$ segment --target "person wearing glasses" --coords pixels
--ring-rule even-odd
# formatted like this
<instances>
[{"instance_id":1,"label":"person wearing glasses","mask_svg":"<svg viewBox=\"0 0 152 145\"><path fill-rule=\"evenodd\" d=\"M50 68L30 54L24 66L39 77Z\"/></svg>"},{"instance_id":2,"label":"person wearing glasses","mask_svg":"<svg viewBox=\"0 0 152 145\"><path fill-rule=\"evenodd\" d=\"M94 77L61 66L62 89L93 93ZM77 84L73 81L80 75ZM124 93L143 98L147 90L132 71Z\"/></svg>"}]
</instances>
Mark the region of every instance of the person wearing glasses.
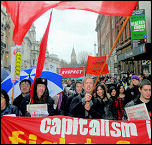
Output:
<instances>
[{"instance_id":1,"label":"person wearing glasses","mask_svg":"<svg viewBox=\"0 0 152 145\"><path fill-rule=\"evenodd\" d=\"M27 79L22 79L24 80L20 81L19 86L20 86L21 94L14 99L13 104L13 105L17 106L20 110L20 105L23 99L26 95L30 93L30 91L31 81Z\"/></svg>"}]
</instances>

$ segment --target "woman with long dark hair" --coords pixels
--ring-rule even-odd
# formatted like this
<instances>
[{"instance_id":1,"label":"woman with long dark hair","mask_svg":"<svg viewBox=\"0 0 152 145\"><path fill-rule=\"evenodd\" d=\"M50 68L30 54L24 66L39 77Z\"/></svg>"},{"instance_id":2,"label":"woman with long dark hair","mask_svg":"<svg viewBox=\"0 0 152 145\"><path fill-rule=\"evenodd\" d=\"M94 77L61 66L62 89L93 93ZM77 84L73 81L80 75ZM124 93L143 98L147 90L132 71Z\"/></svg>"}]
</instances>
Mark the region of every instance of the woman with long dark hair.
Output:
<instances>
[{"instance_id":1,"label":"woman with long dark hair","mask_svg":"<svg viewBox=\"0 0 152 145\"><path fill-rule=\"evenodd\" d=\"M111 105L112 101L108 96L105 86L101 84L98 84L95 89L94 91L95 93L96 98L98 99L101 104L100 106L103 108L104 106L104 112L105 112L103 116L104 119L107 119L112 120L113 118L111 111Z\"/></svg>"}]
</instances>

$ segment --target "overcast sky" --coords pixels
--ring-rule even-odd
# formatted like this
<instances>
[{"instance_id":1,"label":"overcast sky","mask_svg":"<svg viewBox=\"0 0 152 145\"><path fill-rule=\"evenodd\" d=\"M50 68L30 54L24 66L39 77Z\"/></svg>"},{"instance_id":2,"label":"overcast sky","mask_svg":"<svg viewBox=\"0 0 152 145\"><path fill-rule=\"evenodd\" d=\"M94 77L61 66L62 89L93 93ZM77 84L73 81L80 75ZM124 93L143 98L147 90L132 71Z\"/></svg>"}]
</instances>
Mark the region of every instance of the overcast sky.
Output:
<instances>
[{"instance_id":1,"label":"overcast sky","mask_svg":"<svg viewBox=\"0 0 152 145\"><path fill-rule=\"evenodd\" d=\"M96 26L96 22L98 14L96 13L80 10L59 10L53 9L51 24L49 32L48 43L48 49L49 53L57 54L60 59L63 59L69 63L71 60L71 53L74 46L78 60L78 54L82 51L87 51L90 55L94 56L94 43L97 43L97 33L95 30ZM49 20L50 16L51 10L49 10L34 22L34 24L36 27L36 40L40 41L40 40L43 36Z\"/></svg>"}]
</instances>

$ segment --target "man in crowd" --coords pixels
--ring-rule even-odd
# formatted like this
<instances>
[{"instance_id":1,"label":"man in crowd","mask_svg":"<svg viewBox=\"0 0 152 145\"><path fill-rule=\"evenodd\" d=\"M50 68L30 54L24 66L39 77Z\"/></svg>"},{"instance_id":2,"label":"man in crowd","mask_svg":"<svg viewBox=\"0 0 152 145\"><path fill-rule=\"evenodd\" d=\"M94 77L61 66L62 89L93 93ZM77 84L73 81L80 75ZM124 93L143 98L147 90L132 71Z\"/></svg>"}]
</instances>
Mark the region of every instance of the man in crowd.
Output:
<instances>
[{"instance_id":1,"label":"man in crowd","mask_svg":"<svg viewBox=\"0 0 152 145\"><path fill-rule=\"evenodd\" d=\"M74 98L80 94L81 94L83 89L82 86L82 82L78 81L77 81L75 85L75 90L74 94L71 95L67 98L65 111L64 114L64 115L68 115L71 116L69 113L69 108L71 103L73 99Z\"/></svg>"},{"instance_id":2,"label":"man in crowd","mask_svg":"<svg viewBox=\"0 0 152 145\"><path fill-rule=\"evenodd\" d=\"M149 113L150 118L151 116L151 98L150 100L151 96L151 82L149 80L145 79L141 81L139 87L140 95L139 95L134 99L129 102L125 105L125 108L128 107L143 103L145 103L148 111ZM125 111L125 114L123 118L125 120L127 120L127 116Z\"/></svg>"},{"instance_id":3,"label":"man in crowd","mask_svg":"<svg viewBox=\"0 0 152 145\"><path fill-rule=\"evenodd\" d=\"M98 105L100 104L97 99L92 96L93 89L93 85L94 83L92 78L88 77L86 77L83 81L83 85L84 93L82 94L80 94L73 99L70 105L70 113L73 117L84 118L102 118L102 116L104 113L104 105Z\"/></svg>"},{"instance_id":4,"label":"man in crowd","mask_svg":"<svg viewBox=\"0 0 152 145\"><path fill-rule=\"evenodd\" d=\"M27 95L30 91L31 81L27 79L22 79L24 80L20 81L19 86L20 86L21 94L15 98L14 102L13 100L13 105L17 106L20 110L20 108L19 108L22 101L26 94Z\"/></svg>"}]
</instances>

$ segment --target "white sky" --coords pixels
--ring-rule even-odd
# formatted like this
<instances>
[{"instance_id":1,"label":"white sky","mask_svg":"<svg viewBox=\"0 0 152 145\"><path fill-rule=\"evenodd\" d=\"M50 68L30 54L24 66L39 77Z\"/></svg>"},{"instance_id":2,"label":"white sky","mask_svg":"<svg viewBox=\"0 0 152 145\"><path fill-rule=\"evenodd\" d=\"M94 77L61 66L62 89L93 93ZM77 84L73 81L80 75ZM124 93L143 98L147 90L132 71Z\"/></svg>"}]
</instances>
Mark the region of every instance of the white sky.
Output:
<instances>
[{"instance_id":1,"label":"white sky","mask_svg":"<svg viewBox=\"0 0 152 145\"><path fill-rule=\"evenodd\" d=\"M69 63L71 60L71 53L74 45L74 47L78 60L78 55L81 51L85 51L89 52L90 55L94 56L94 43L98 44L97 43L97 33L95 30L96 26L96 22L98 14L92 12L80 10L59 10L53 9L51 24L49 32L48 43L48 50L50 54L57 54L59 58L59 59L63 59ZM35 21L34 24L36 27L36 40L40 41L40 40L43 36L47 26L50 16L51 10L49 10ZM97 50L97 45L96 48Z\"/></svg>"}]
</instances>

